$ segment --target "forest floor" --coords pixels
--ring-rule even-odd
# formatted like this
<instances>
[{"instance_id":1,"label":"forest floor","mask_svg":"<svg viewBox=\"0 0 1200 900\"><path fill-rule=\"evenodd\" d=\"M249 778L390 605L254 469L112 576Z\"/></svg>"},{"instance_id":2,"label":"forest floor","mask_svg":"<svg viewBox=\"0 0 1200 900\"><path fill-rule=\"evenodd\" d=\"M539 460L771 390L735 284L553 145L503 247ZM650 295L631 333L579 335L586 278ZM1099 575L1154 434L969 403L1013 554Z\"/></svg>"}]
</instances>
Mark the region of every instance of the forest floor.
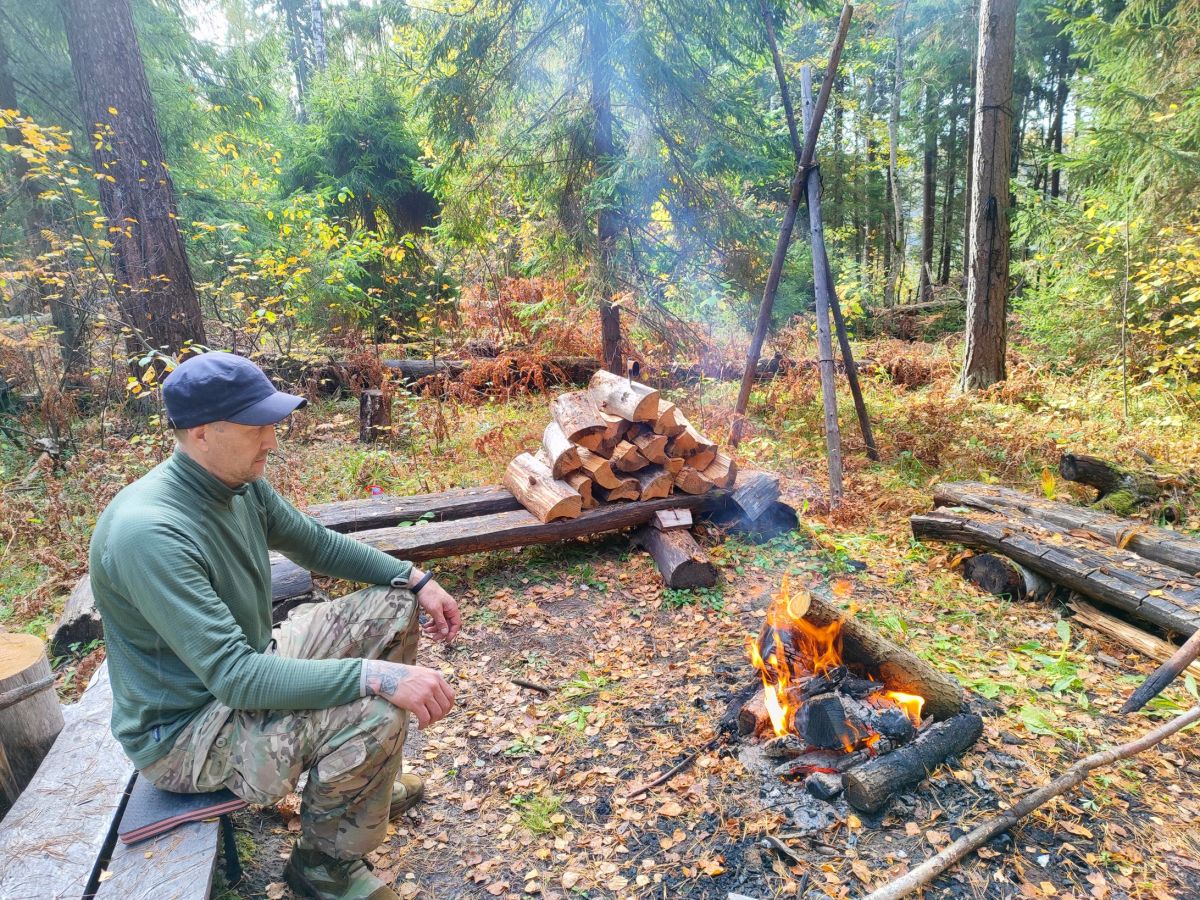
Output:
<instances>
[{"instance_id":1,"label":"forest floor","mask_svg":"<svg viewBox=\"0 0 1200 900\"><path fill-rule=\"evenodd\" d=\"M1004 804L1095 750L1129 738L1193 703L1184 684L1173 685L1145 714L1120 719L1115 710L1155 664L1078 625L1055 603L1015 606L980 594L947 568L955 548L913 542L906 516L930 506L930 485L939 480L973 477L1037 492L1064 449L1130 461L1135 448L1184 469L1200 451L1200 428L1167 398L1134 396L1134 416L1123 421L1118 390L1102 376L1061 375L1033 368L1015 353L1009 382L978 398L953 396L954 347L877 341L862 348L881 368L865 385L884 462L869 464L846 415L847 504L833 516L798 499L825 478L819 388L814 371L767 383L755 397L755 429L736 454L744 464L775 471L802 514L800 529L759 546L731 537L709 549L723 576L717 588L692 592L664 591L648 558L619 537L440 561L434 569L461 601L466 624L455 646L423 645L420 662L440 668L455 684L460 704L446 719L409 739L405 765L427 778L428 800L397 825L372 861L403 897L594 897L859 896L931 854ZM842 605L961 681L986 717L982 741L874 818L841 808L827 829L798 839L771 791L732 754L708 751L668 783L634 800L626 795L708 741L729 697L751 674L744 647L785 574ZM1196 897L1200 891L1200 749L1190 731L1154 751L1099 773L939 879L929 897ZM298 505L362 496L371 484L401 494L497 481L507 458L538 441L549 398L535 395L473 406L402 401L393 447L367 450L355 444L356 413L349 402L318 404L299 414L267 476ZM7 545L0 580L0 622L43 634L84 565L90 525L109 497L166 453L166 439L110 442L108 451L81 449L38 494L17 494L2 513ZM225 896L288 896L279 875L296 826L293 805L247 811L237 818L248 880ZM735 385L709 385L677 396L690 416L718 436ZM102 649L83 647L75 660L59 660L64 697L95 667ZM784 838L797 864L761 844L768 834ZM548 697L515 687L514 676L550 687ZM1064 500L1084 496L1059 482Z\"/></svg>"}]
</instances>

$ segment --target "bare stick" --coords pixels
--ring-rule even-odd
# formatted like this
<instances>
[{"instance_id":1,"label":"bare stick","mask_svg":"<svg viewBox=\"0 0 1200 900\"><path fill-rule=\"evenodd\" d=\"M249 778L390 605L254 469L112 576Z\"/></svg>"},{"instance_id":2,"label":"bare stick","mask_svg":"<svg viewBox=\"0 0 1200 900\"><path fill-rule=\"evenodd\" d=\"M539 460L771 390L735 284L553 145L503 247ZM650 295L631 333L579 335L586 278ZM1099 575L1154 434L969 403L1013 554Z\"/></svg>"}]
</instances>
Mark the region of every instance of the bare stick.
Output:
<instances>
[{"instance_id":1,"label":"bare stick","mask_svg":"<svg viewBox=\"0 0 1200 900\"><path fill-rule=\"evenodd\" d=\"M1200 720L1200 706L1196 706L1172 720L1155 728L1133 741L1086 757L1044 787L1032 792L1001 815L981 824L936 855L901 877L869 894L864 900L898 900L919 890L959 861L991 839L1009 829L1034 810L1080 784L1092 770L1135 755L1153 746L1186 727Z\"/></svg>"},{"instance_id":2,"label":"bare stick","mask_svg":"<svg viewBox=\"0 0 1200 900\"><path fill-rule=\"evenodd\" d=\"M540 693L544 695L550 695L552 692L550 688L522 678L514 678L510 680L514 685Z\"/></svg>"},{"instance_id":3,"label":"bare stick","mask_svg":"<svg viewBox=\"0 0 1200 900\"><path fill-rule=\"evenodd\" d=\"M1177 651L1139 686L1120 709L1120 713L1127 714L1138 710L1163 690L1193 661L1200 655L1200 630L1197 630Z\"/></svg>"},{"instance_id":4,"label":"bare stick","mask_svg":"<svg viewBox=\"0 0 1200 900\"><path fill-rule=\"evenodd\" d=\"M662 775L647 784L633 790L627 795L627 799L634 799L665 783L686 769L703 753L711 749L717 744L719 739L715 738L690 754Z\"/></svg>"},{"instance_id":5,"label":"bare stick","mask_svg":"<svg viewBox=\"0 0 1200 900\"><path fill-rule=\"evenodd\" d=\"M747 407L781 275L806 181L807 171L815 154L815 144L848 30L853 8L848 2L843 8L836 39L832 48L825 78L813 117L805 136L805 144L792 181L789 202L780 230L747 357L747 361L735 407L735 414L730 437L730 444L735 447L741 440Z\"/></svg>"}]
</instances>

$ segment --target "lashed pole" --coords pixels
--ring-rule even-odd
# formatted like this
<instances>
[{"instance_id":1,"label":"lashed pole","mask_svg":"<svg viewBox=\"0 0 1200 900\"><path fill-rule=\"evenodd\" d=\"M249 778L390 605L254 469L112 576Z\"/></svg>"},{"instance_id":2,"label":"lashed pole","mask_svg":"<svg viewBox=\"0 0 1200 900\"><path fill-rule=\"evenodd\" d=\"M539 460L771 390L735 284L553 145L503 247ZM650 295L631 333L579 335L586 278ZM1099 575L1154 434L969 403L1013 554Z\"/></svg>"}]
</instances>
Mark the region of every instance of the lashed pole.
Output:
<instances>
[{"instance_id":1,"label":"lashed pole","mask_svg":"<svg viewBox=\"0 0 1200 900\"><path fill-rule=\"evenodd\" d=\"M833 315L837 335L848 380L868 457L876 462L880 458L875 443L872 429L859 382L858 374L826 252L822 247L821 254L825 261L825 280L829 287L828 306ZM763 18L794 152L799 163L803 150L797 131L786 75L776 41L774 26L765 0L760 0L760 8ZM810 124L809 107L810 101L806 94L804 126L806 133ZM811 238L823 240L823 229L819 234L814 232Z\"/></svg>"},{"instance_id":2,"label":"lashed pole","mask_svg":"<svg viewBox=\"0 0 1200 900\"><path fill-rule=\"evenodd\" d=\"M804 147L791 184L789 201L780 230L747 357L747 362L735 407L735 416L731 430L730 443L736 446L742 437L746 411L764 341L801 200L805 189L807 171L815 154L816 139L825 111L853 11L852 4L846 3L843 8L825 79L821 87L811 121L806 129Z\"/></svg>"},{"instance_id":3,"label":"lashed pole","mask_svg":"<svg viewBox=\"0 0 1200 900\"><path fill-rule=\"evenodd\" d=\"M840 506L842 494L842 453L836 401L836 375L830 330L830 302L832 295L832 277L824 240L821 213L821 185L819 168L814 165L807 170L806 183L814 277L815 306L817 321L818 361L823 400L831 508L836 509ZM812 91L811 68L805 65L802 70L802 89L803 111L806 127L811 123Z\"/></svg>"}]
</instances>

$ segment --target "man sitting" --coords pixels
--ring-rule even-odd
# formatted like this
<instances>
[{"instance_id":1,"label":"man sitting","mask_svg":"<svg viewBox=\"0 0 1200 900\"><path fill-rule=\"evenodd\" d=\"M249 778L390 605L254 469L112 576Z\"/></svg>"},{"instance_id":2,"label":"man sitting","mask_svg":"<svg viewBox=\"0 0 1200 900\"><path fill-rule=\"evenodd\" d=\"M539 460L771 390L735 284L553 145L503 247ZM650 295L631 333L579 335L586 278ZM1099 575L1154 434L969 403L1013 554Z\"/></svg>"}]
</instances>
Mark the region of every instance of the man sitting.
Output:
<instances>
[{"instance_id":1,"label":"man sitting","mask_svg":"<svg viewBox=\"0 0 1200 900\"><path fill-rule=\"evenodd\" d=\"M112 731L142 776L164 790L191 793L227 789L253 804L274 804L294 788L302 772L309 773L301 807L301 834L284 870L287 883L302 897L396 897L360 859L385 840L387 822L420 800L424 787L416 775L398 775L409 713L423 727L444 717L454 705L454 692L438 671L416 665L419 607L430 617L426 635L451 642L462 625L457 603L425 572L318 524L280 497L263 476L267 455L277 446L275 425L305 403L303 398L278 391L255 364L231 353L213 352L189 358L162 382L163 399L178 442L174 455L118 494L100 516L89 549L90 581L104 624L113 698ZM328 603L302 606L272 631L270 550L279 551L308 570L374 585Z\"/></svg>"}]
</instances>

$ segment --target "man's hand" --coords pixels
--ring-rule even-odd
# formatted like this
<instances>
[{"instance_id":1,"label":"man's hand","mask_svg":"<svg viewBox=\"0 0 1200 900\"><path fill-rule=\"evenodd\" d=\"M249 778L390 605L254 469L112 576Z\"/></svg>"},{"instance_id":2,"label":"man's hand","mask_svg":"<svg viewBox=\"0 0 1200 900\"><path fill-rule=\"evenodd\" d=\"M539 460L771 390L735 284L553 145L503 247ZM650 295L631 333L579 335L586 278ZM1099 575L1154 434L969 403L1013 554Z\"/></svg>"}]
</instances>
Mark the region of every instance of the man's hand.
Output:
<instances>
[{"instance_id":1,"label":"man's hand","mask_svg":"<svg viewBox=\"0 0 1200 900\"><path fill-rule=\"evenodd\" d=\"M454 640L461 628L461 616L456 600L436 582L431 580L425 584L416 596L419 605L430 617L431 621L422 626L422 632L429 638L448 643Z\"/></svg>"},{"instance_id":2,"label":"man's hand","mask_svg":"<svg viewBox=\"0 0 1200 900\"><path fill-rule=\"evenodd\" d=\"M455 696L453 690L440 673L433 669L415 665L408 665L381 660L364 660L367 690L369 694L383 697L397 707L408 711L416 716L419 726L423 728L443 718L453 708Z\"/></svg>"}]
</instances>

